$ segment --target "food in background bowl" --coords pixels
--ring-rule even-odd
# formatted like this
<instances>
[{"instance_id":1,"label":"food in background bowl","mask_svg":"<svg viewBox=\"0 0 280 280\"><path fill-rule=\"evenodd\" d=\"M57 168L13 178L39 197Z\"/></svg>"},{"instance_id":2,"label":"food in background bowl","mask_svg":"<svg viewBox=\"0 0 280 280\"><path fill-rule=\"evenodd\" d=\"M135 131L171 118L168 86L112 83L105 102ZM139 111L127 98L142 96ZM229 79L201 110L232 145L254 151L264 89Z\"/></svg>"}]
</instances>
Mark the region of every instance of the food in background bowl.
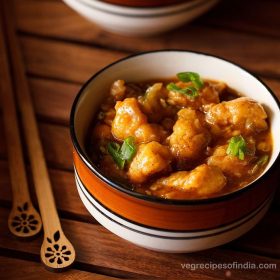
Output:
<instances>
[{"instance_id":1,"label":"food in background bowl","mask_svg":"<svg viewBox=\"0 0 280 280\"><path fill-rule=\"evenodd\" d=\"M205 54L186 51L167 50L149 52L131 56L116 62L99 71L82 87L72 106L70 123L71 135L74 147L73 154L76 184L82 202L95 219L111 231L121 237L140 246L155 250L169 252L190 252L206 249L226 243L240 236L252 228L265 214L272 200L277 185L273 176L275 168L279 164L280 142L279 128L280 118L279 102L269 88L253 75L239 66L220 58ZM130 102L136 104L145 115L147 122L137 135L129 133L121 136L115 132L123 140L109 139L114 152L120 153L119 146L111 143L117 142L121 148L125 139L128 159L130 157L131 135L136 146L139 137L144 139L147 126L154 123L152 127L160 125L171 134L166 137L165 131L154 135L158 141L146 143L153 146L152 150L157 152L159 145L163 159L170 156L176 159L177 155L190 156L180 145L172 152L172 146L180 141L180 136L169 140L171 147L166 143L166 152L161 150L166 138L173 134L174 121L181 117L183 124L187 115L198 114L197 126L202 132L201 142L215 149L200 148L210 154L198 171L207 170L209 163L216 167L222 159L232 159L234 163L229 170L239 175L235 163L246 163L247 149L251 149L250 134L251 128L257 129L256 159L251 160L255 165L261 158L261 153L268 155L253 181L244 186L239 186L235 189L209 195L190 198L166 198L146 193L145 185L143 191L134 191L128 181L121 182L111 178L116 170L123 172L130 164L125 162L124 169L114 169L106 176L98 165L100 163L91 157L88 150L88 133L93 124L92 120L97 116L106 102L111 85L129 88L130 84L138 85L146 81L153 81L150 86L156 81L162 82L162 90L171 82L183 90L195 95L196 90L187 90L183 82L169 80L178 72L184 72L186 69L198 73L203 80L205 86L197 91L201 96L193 100L178 93L167 90L168 98L164 98L163 103L173 100L173 107L178 107L175 111L172 119L164 122L158 119L160 113L149 114L149 109L155 109L147 105L144 113L145 96L135 98L127 96L118 104L122 105L126 98L133 98ZM260 122L252 123L248 117L240 114L241 131L235 135L231 129L227 131L228 121L233 123L240 118L230 118L230 113L237 101L241 102L239 108L244 108L244 97L251 99L255 109L251 113L261 112L256 115ZM213 100L199 110L203 88L210 88L214 86L220 100L212 93ZM217 150L205 136L205 129L213 137L225 137ZM165 174L156 174L155 182L163 177L169 177L172 171L167 170ZM177 166L185 172L198 168L185 166L180 164ZM183 104L182 100L187 103L191 102L196 103L195 110ZM263 134L268 135L263 146L258 138ZM115 117L113 109L107 116L112 122ZM273 146L266 151L265 146L270 143L273 138ZM104 133L112 137L110 126ZM223 176L228 177L228 169L223 169ZM116 96L121 95L122 91L115 90ZM112 162L112 156L108 153L107 158ZM127 83L115 82L122 79ZM219 118L220 113L227 118ZM219 165L212 174L218 171ZM101 114L102 122L106 122ZM240 127L232 127L238 131ZM177 116L181 109L183 113ZM243 97L236 97L240 93ZM168 87L177 88L173 85ZM127 159L122 157L121 161Z\"/></svg>"},{"instance_id":2,"label":"food in background bowl","mask_svg":"<svg viewBox=\"0 0 280 280\"><path fill-rule=\"evenodd\" d=\"M116 5L132 7L150 7L167 6L190 1L194 1L192 0L103 0L103 2L105 2Z\"/></svg>"},{"instance_id":3,"label":"food in background bowl","mask_svg":"<svg viewBox=\"0 0 280 280\"><path fill-rule=\"evenodd\" d=\"M272 142L267 115L261 104L252 99L244 97L228 87L225 83L202 79L198 73L190 72L182 72L177 74L178 79L149 81L130 83L120 79L114 82L94 121L94 125L90 128L87 148L92 159L105 175L117 182L125 183L130 188L138 192L169 199L192 199L218 196L242 188L254 180L261 174L269 160L272 148Z\"/></svg>"}]
</instances>

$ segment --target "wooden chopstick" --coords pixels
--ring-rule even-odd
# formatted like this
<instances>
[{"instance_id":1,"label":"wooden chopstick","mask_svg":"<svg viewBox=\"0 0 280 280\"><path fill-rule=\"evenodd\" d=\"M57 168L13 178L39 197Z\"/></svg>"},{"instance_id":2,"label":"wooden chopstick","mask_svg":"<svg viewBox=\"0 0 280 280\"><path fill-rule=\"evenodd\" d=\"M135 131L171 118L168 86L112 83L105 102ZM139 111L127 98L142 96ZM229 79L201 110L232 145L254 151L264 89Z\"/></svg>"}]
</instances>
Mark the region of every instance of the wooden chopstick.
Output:
<instances>
[{"instance_id":1,"label":"wooden chopstick","mask_svg":"<svg viewBox=\"0 0 280 280\"><path fill-rule=\"evenodd\" d=\"M7 39L11 55L11 60L16 90L16 96L19 107L21 113L24 132L27 144L36 193L37 196L44 229L44 239L41 250L41 259L48 268L55 270L65 269L73 263L75 258L75 251L72 245L65 236L62 230L55 203L50 180L42 147L40 139L34 111L31 97L25 73L25 69L22 56L19 47L19 43L16 36L14 23L10 5L12 3L7 0L2 0L2 10L4 14L5 26L7 33ZM54 251L59 254L63 254L62 248L67 251L67 256L53 259L50 252Z\"/></svg>"},{"instance_id":2,"label":"wooden chopstick","mask_svg":"<svg viewBox=\"0 0 280 280\"><path fill-rule=\"evenodd\" d=\"M0 93L2 106L4 125L10 175L13 197L13 205L9 216L8 223L9 230L15 235L22 238L27 238L35 235L41 230L42 226L41 218L37 211L33 206L29 193L27 180L24 162L18 122L17 117L17 113L14 94L13 93L12 82L10 76L10 71L7 48L5 43L3 23L1 19L0 21Z\"/></svg>"}]
</instances>

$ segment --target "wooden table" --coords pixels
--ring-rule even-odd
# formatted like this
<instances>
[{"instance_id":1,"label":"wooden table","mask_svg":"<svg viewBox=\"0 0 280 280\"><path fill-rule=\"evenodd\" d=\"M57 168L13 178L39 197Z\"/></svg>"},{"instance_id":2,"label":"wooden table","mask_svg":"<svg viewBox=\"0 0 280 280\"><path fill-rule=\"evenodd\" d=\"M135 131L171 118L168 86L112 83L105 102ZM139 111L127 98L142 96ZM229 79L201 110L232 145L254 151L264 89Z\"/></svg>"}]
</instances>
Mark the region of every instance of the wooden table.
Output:
<instances>
[{"instance_id":1,"label":"wooden table","mask_svg":"<svg viewBox=\"0 0 280 280\"><path fill-rule=\"evenodd\" d=\"M166 254L149 251L135 246L123 240L106 230L91 217L80 201L74 182L72 162L71 143L68 126L68 120L71 104L81 85L95 72L109 63L132 53L153 49L172 48L186 49L207 52L227 58L244 66L260 76L275 92L280 97L280 2L276 0L265 1L259 0L251 1L233 0L223 1L213 11L190 24L168 34L149 38L128 38L110 34L83 19L59 0L14 0L15 8L14 12L20 45L24 56L28 79L36 109L38 123L59 212L64 230L75 246L77 253L77 260L73 269L61 274L54 274L45 270L40 263L39 254L42 236L30 242L23 242L16 239L8 232L7 219L12 199L5 144L1 133L0 142L0 279L101 279L124 278L153 279L157 277L173 279L244 279L280 279L280 194L278 194L269 212L261 222L245 236L224 246L202 252L187 254ZM181 263L204 264L210 263L219 264L236 262L243 263L249 262L257 265L261 263L276 264L277 268L263 269L207 269L199 268L195 270L182 269ZM279 175L274 182L279 184ZM33 189L33 199L36 203Z\"/></svg>"}]
</instances>

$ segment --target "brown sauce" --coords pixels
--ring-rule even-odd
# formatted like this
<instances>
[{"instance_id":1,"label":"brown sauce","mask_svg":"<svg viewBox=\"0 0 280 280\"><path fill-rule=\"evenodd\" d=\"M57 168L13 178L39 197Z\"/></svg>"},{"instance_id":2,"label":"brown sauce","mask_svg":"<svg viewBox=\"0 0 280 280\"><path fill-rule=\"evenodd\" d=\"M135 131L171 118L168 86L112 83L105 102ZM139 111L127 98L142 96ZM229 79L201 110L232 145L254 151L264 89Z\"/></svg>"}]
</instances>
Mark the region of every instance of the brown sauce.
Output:
<instances>
[{"instance_id":1,"label":"brown sauce","mask_svg":"<svg viewBox=\"0 0 280 280\"><path fill-rule=\"evenodd\" d=\"M107 96L94 119L89 131L86 145L87 151L92 160L105 176L137 192L171 199L189 199L219 196L226 193L232 192L245 186L254 180L263 172L271 155L273 145L269 122L261 105L250 101L239 99L241 95L224 83L216 81L204 80L204 86L199 91L199 96L194 98L168 91L166 87L170 82L174 82L181 87L186 86L174 79L167 80L147 81L140 83L127 83L116 81ZM116 142L121 146L127 136L133 137L136 151L136 155L124 164L124 168L118 167L108 150L108 143ZM246 147L244 159L239 159L243 155L236 156L227 153L230 139L240 136L245 140ZM150 96L145 92L156 83L162 84L150 89ZM189 175L197 166L202 167ZM169 178L172 174L176 175L165 180L161 178ZM259 115L255 112L260 109ZM184 173L175 173L182 170ZM121 116L121 110L125 112Z\"/></svg>"}]
</instances>

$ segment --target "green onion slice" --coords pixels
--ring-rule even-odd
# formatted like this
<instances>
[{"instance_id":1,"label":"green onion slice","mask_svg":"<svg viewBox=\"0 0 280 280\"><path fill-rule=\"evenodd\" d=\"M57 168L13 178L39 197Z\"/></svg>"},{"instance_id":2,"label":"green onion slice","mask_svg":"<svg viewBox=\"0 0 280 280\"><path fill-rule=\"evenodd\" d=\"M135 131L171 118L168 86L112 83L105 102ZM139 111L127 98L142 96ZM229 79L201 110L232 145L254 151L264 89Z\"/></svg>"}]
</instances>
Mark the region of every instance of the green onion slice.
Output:
<instances>
[{"instance_id":1,"label":"green onion slice","mask_svg":"<svg viewBox=\"0 0 280 280\"><path fill-rule=\"evenodd\" d=\"M229 155L235 156L239 158L240 160L244 160L246 152L247 152L247 147L245 139L240 135L239 136L235 136L230 139L228 147L226 153Z\"/></svg>"},{"instance_id":2,"label":"green onion slice","mask_svg":"<svg viewBox=\"0 0 280 280\"><path fill-rule=\"evenodd\" d=\"M121 158L120 151L120 145L118 143L114 142L109 142L111 143L108 143L107 149L109 153L115 162L118 166L119 168L123 169L125 164L125 160Z\"/></svg>"},{"instance_id":3,"label":"green onion slice","mask_svg":"<svg viewBox=\"0 0 280 280\"><path fill-rule=\"evenodd\" d=\"M198 96L199 95L198 90L194 87L190 86L185 88L181 88L179 87L174 83L170 83L167 85L167 89L170 91L172 91L180 93L186 95L191 98L194 98Z\"/></svg>"},{"instance_id":4,"label":"green onion slice","mask_svg":"<svg viewBox=\"0 0 280 280\"><path fill-rule=\"evenodd\" d=\"M131 161L136 152L136 148L133 137L129 137L124 140L124 141L121 147L117 142L109 142L107 148L108 152L111 156L117 165L120 169L124 169L125 163Z\"/></svg>"},{"instance_id":5,"label":"green onion slice","mask_svg":"<svg viewBox=\"0 0 280 280\"><path fill-rule=\"evenodd\" d=\"M204 83L199 74L194 72L181 72L177 74L177 76L180 81L187 82L193 82L193 83L197 89L201 89L203 87Z\"/></svg>"},{"instance_id":6,"label":"green onion slice","mask_svg":"<svg viewBox=\"0 0 280 280\"><path fill-rule=\"evenodd\" d=\"M178 87L175 83L170 83L167 85L167 89L170 91L172 91L180 93L186 95L191 98L195 98L199 96L199 92L197 91L203 87L204 83L199 74L194 72L181 72L177 74L177 77L180 81L185 82L192 82L192 85L194 86L190 86L183 88Z\"/></svg>"},{"instance_id":7,"label":"green onion slice","mask_svg":"<svg viewBox=\"0 0 280 280\"><path fill-rule=\"evenodd\" d=\"M131 137L126 138L124 141L120 150L121 155L124 160L129 161L132 159L136 152L136 148L134 142L134 138L130 136Z\"/></svg>"}]
</instances>

